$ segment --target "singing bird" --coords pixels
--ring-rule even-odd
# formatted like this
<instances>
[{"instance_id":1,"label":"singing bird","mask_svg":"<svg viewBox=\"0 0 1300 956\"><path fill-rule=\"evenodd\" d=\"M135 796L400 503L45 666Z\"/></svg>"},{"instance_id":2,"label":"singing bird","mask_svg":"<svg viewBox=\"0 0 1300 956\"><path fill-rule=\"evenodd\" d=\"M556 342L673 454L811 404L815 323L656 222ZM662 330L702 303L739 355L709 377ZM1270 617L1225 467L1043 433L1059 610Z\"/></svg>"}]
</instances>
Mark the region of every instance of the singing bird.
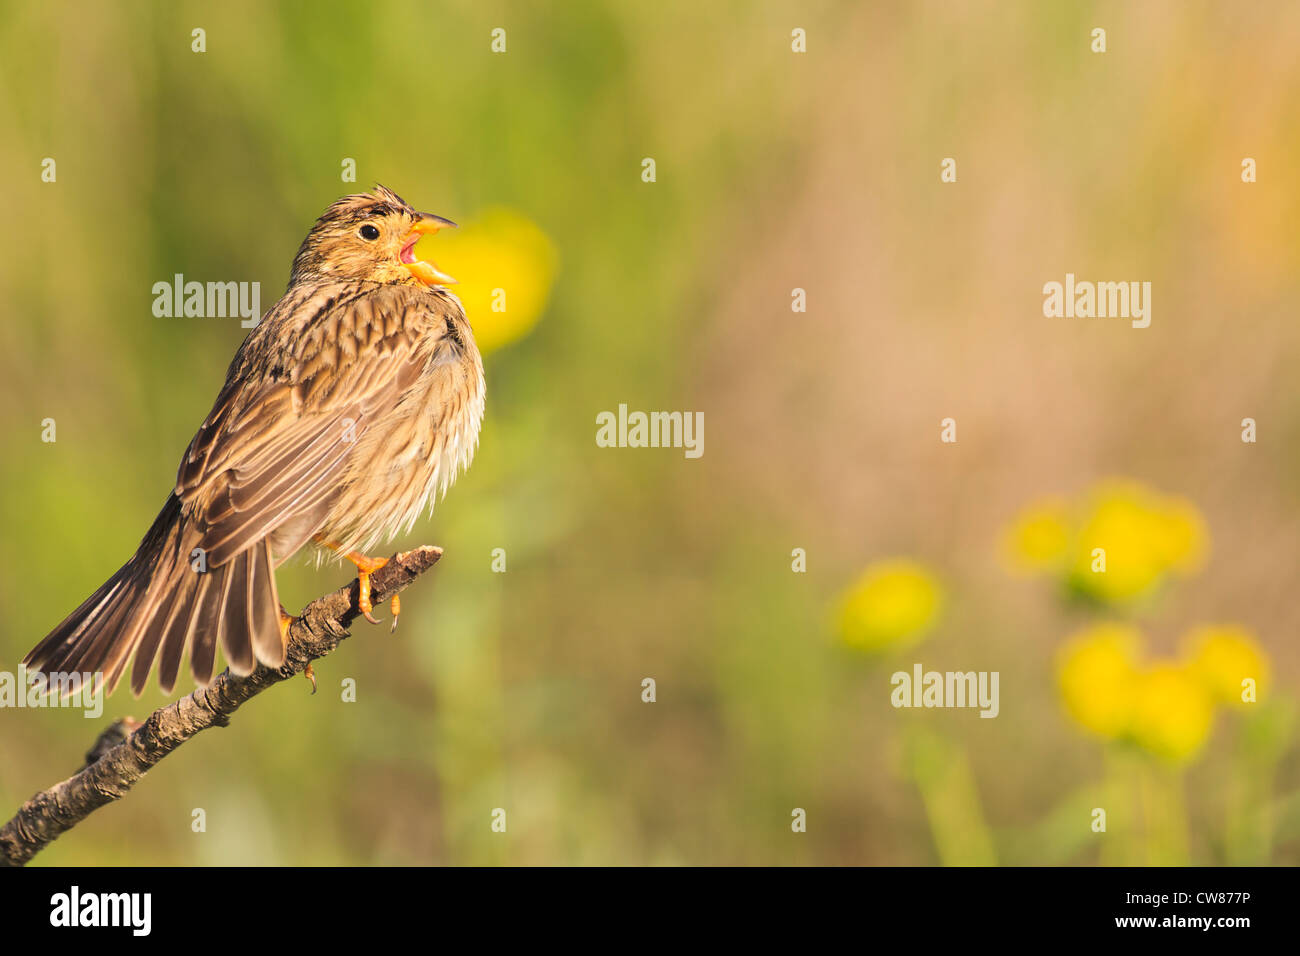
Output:
<instances>
[{"instance_id":1,"label":"singing bird","mask_svg":"<svg viewBox=\"0 0 1300 956\"><path fill-rule=\"evenodd\" d=\"M48 673L96 673L111 692L131 662L131 691L139 696L157 660L161 691L171 693L187 649L193 677L201 687L212 682L217 647L236 676L284 664L287 617L279 602L273 570L307 545L350 558L358 567L361 612L373 622L369 577L387 562L366 553L410 527L472 460L486 402L482 360L459 300L445 287L456 281L413 253L418 239L455 223L413 208L389 189L378 185L372 192L339 198L319 218L295 255L287 291L248 335L230 365L224 386L181 460L174 489L132 558L25 657L26 667Z\"/></svg>"}]
</instances>

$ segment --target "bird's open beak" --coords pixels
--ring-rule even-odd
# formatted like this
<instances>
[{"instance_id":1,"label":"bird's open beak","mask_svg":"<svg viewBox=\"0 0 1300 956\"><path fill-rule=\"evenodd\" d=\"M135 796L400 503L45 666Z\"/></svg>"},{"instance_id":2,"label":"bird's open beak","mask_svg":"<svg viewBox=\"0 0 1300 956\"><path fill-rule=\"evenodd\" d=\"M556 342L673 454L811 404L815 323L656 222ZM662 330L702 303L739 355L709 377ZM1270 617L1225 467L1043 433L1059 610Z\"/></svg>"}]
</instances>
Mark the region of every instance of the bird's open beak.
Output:
<instances>
[{"instance_id":1,"label":"bird's open beak","mask_svg":"<svg viewBox=\"0 0 1300 956\"><path fill-rule=\"evenodd\" d=\"M414 255L413 247L425 233L435 233L444 228L455 228L456 224L444 218L426 213L421 213L404 239L400 254L400 260L418 281L430 286L455 284L458 280L439 271L433 263L421 260Z\"/></svg>"}]
</instances>

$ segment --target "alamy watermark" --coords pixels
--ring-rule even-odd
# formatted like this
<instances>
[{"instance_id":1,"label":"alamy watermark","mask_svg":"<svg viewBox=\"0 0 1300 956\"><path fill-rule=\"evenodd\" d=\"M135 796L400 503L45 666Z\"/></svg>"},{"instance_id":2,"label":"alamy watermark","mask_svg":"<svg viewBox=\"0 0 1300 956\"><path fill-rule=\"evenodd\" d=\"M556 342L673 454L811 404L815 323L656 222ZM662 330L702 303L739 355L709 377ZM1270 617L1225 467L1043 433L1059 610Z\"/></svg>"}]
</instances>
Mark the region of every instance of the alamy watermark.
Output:
<instances>
[{"instance_id":1,"label":"alamy watermark","mask_svg":"<svg viewBox=\"0 0 1300 956\"><path fill-rule=\"evenodd\" d=\"M67 893L56 893L50 898L51 910L49 920L51 927L62 928L90 927L95 928L129 928L135 937L148 936L151 931L152 894L148 892L95 893L82 891L78 885L72 885Z\"/></svg>"},{"instance_id":2,"label":"alamy watermark","mask_svg":"<svg viewBox=\"0 0 1300 956\"><path fill-rule=\"evenodd\" d=\"M619 404L617 413L603 410L596 415L597 432L595 438L598 447L641 448L682 448L687 459L696 459L703 455L703 412L656 411L652 412L636 411L629 412L627 404Z\"/></svg>"},{"instance_id":3,"label":"alamy watermark","mask_svg":"<svg viewBox=\"0 0 1300 956\"><path fill-rule=\"evenodd\" d=\"M102 673L56 672L47 673L28 670L20 665L17 674L0 670L0 708L82 708L86 718L99 718L103 712L104 694Z\"/></svg>"},{"instance_id":4,"label":"alamy watermark","mask_svg":"<svg viewBox=\"0 0 1300 956\"><path fill-rule=\"evenodd\" d=\"M156 317L189 317L212 318L241 317L241 327L250 328L257 326L260 316L260 282L209 282L185 281L183 274L174 274L172 282L161 281L154 284L152 290L154 296L153 313Z\"/></svg>"},{"instance_id":5,"label":"alamy watermark","mask_svg":"<svg viewBox=\"0 0 1300 956\"><path fill-rule=\"evenodd\" d=\"M1043 285L1043 313L1044 317L1089 318L1129 318L1133 328L1147 328L1151 321L1151 282L1097 282L1076 280L1074 273L1066 273L1065 282L1050 281Z\"/></svg>"},{"instance_id":6,"label":"alamy watermark","mask_svg":"<svg viewBox=\"0 0 1300 956\"><path fill-rule=\"evenodd\" d=\"M924 671L921 664L917 663L910 674L904 671L895 672L891 678L892 691L891 703L894 708L914 707L937 708L980 708L980 718L995 718L999 712L999 672L950 672Z\"/></svg>"}]
</instances>

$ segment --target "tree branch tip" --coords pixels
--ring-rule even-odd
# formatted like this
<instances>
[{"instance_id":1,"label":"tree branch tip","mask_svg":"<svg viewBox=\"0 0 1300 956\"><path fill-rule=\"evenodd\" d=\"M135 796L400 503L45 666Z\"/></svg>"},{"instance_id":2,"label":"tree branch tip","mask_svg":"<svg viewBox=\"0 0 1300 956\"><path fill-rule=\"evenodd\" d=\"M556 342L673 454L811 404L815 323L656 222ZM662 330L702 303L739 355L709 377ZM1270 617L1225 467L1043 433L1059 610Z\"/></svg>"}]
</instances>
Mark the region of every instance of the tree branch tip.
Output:
<instances>
[{"instance_id":1,"label":"tree branch tip","mask_svg":"<svg viewBox=\"0 0 1300 956\"><path fill-rule=\"evenodd\" d=\"M437 562L443 554L443 548L436 546L424 545L409 551L396 553L395 560L399 563L405 563L416 555L420 555L422 559L427 559L430 565Z\"/></svg>"}]
</instances>

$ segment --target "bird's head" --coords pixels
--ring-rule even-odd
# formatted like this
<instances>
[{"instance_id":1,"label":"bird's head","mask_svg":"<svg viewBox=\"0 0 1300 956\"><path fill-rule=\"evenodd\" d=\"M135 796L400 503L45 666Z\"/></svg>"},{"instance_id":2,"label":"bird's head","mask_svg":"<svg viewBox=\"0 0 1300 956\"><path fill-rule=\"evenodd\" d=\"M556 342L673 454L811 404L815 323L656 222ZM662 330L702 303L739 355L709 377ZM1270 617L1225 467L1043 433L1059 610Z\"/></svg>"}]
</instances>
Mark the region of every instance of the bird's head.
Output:
<instances>
[{"instance_id":1,"label":"bird's head","mask_svg":"<svg viewBox=\"0 0 1300 956\"><path fill-rule=\"evenodd\" d=\"M318 220L302 244L295 259L290 280L291 284L305 277L321 277L335 279L367 279L383 283L418 282L428 286L445 286L457 281L438 270L435 264L416 258L413 248L422 235L456 225L443 217L417 211L386 187L378 184L372 192L346 196L334 202Z\"/></svg>"}]
</instances>

